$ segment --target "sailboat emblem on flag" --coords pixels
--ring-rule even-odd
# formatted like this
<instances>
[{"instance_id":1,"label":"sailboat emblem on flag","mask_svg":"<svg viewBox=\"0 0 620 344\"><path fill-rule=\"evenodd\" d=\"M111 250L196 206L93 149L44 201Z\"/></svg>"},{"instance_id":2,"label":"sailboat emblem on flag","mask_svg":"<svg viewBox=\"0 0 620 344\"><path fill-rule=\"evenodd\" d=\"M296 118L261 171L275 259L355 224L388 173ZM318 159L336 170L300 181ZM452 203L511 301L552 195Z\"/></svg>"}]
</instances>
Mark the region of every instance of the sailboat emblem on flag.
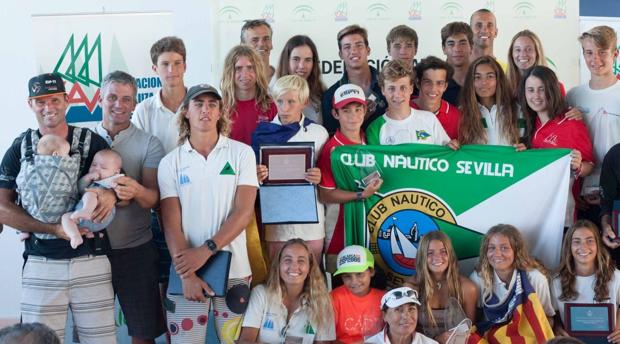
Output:
<instances>
[{"instance_id":1,"label":"sailboat emblem on flag","mask_svg":"<svg viewBox=\"0 0 620 344\"><path fill-rule=\"evenodd\" d=\"M416 269L416 262L417 248L414 244L418 243L420 238L419 233L417 228L418 224L414 222L410 229L408 234L404 234L397 226L396 221L396 217L392 217L393 224L389 226L387 231L380 234L384 239L389 239L393 257L396 263L407 269Z\"/></svg>"},{"instance_id":2,"label":"sailboat emblem on flag","mask_svg":"<svg viewBox=\"0 0 620 344\"><path fill-rule=\"evenodd\" d=\"M391 216L385 219L377 233L377 245L379 253L383 261L389 266L391 270L403 275L411 275L415 273L416 267L416 258L419 242L422 236L430 231L439 230L437 224L432 220L430 216L420 211L412 209L402 209L391 214Z\"/></svg>"}]
</instances>

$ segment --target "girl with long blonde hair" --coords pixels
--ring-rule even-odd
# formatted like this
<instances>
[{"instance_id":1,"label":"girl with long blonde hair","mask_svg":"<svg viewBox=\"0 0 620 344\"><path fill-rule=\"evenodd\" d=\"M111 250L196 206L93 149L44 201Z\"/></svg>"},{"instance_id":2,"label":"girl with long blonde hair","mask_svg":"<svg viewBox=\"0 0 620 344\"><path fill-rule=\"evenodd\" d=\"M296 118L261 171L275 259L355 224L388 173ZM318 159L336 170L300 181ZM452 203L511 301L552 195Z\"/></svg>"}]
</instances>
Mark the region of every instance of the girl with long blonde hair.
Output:
<instances>
[{"instance_id":1,"label":"girl with long blonde hair","mask_svg":"<svg viewBox=\"0 0 620 344\"><path fill-rule=\"evenodd\" d=\"M540 65L545 66L547 65L541 41L535 33L526 29L515 34L512 39L508 51L508 67L506 71L506 75L510 86L516 96L521 79L527 69Z\"/></svg>"},{"instance_id":2,"label":"girl with long blonde hair","mask_svg":"<svg viewBox=\"0 0 620 344\"><path fill-rule=\"evenodd\" d=\"M468 317L471 321L475 320L478 292L474 283L466 277L459 274L459 269L456 255L450 239L443 231L431 231L423 236L418 246L416 275L413 283L420 296L422 304L418 321L423 333L441 343L445 343L450 334L447 330L457 325L448 323L456 320L460 321ZM449 319L449 314L453 318L456 313L458 319Z\"/></svg>"},{"instance_id":3,"label":"girl with long blonde hair","mask_svg":"<svg viewBox=\"0 0 620 344\"><path fill-rule=\"evenodd\" d=\"M292 339L301 339L305 342L322 343L335 340L335 325L331 300L318 264L312 252L303 240L296 238L287 241L282 247L272 261L267 282L254 288L248 306L243 323L240 338L240 342L282 343Z\"/></svg>"},{"instance_id":4,"label":"girl with long blonde hair","mask_svg":"<svg viewBox=\"0 0 620 344\"><path fill-rule=\"evenodd\" d=\"M479 303L484 307L490 306L489 302L495 297L500 300L506 296L514 283L517 272L524 271L529 281L536 293L548 318L552 317L555 313L552 307L546 268L534 258L530 256L523 237L517 228L508 224L498 224L490 229L486 234L480 247L479 262L470 278L479 288Z\"/></svg>"},{"instance_id":5,"label":"girl with long blonde hair","mask_svg":"<svg viewBox=\"0 0 620 344\"><path fill-rule=\"evenodd\" d=\"M551 284L552 298L553 304L557 312L554 330L557 335L568 335L563 325L566 321L564 303L609 303L613 305L614 322L616 330L609 336L611 342L620 342L620 315L617 309L620 304L620 271L616 270L615 265L602 241L599 230L595 224L587 220L577 220L565 235L562 247L560 267Z\"/></svg>"}]
</instances>

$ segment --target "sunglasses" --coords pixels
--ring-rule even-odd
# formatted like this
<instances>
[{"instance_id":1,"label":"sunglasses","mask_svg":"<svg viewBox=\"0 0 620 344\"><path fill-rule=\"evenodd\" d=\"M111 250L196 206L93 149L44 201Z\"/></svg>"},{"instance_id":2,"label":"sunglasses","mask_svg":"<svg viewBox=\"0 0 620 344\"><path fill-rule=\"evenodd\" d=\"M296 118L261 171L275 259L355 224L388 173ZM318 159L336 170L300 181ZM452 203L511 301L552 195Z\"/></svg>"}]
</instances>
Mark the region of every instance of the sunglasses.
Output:
<instances>
[{"instance_id":1,"label":"sunglasses","mask_svg":"<svg viewBox=\"0 0 620 344\"><path fill-rule=\"evenodd\" d=\"M409 298L413 296L417 301L418 297L418 292L412 289L410 289L405 291L404 292L399 290L397 291L392 292L390 296L386 298L384 304L383 302L384 307L389 301L393 300L397 300L405 297L409 297Z\"/></svg>"}]
</instances>

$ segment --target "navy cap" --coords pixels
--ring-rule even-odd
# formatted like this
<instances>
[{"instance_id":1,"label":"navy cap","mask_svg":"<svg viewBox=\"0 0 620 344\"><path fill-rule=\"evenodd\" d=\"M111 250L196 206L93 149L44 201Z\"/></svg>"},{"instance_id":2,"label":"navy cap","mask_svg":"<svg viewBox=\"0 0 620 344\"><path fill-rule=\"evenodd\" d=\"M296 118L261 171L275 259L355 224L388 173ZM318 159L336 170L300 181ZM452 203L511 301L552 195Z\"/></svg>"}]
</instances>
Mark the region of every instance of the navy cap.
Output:
<instances>
[{"instance_id":1,"label":"navy cap","mask_svg":"<svg viewBox=\"0 0 620 344\"><path fill-rule=\"evenodd\" d=\"M30 79L28 84L29 90L29 99L52 95L57 94L66 94L64 83L61 76L55 73L46 73L34 77Z\"/></svg>"},{"instance_id":2,"label":"navy cap","mask_svg":"<svg viewBox=\"0 0 620 344\"><path fill-rule=\"evenodd\" d=\"M191 87L186 94L183 100L183 106L187 107L190 101L196 97L203 94L210 94L214 96L219 100L223 99L218 92L213 86L206 84L200 84Z\"/></svg>"}]
</instances>

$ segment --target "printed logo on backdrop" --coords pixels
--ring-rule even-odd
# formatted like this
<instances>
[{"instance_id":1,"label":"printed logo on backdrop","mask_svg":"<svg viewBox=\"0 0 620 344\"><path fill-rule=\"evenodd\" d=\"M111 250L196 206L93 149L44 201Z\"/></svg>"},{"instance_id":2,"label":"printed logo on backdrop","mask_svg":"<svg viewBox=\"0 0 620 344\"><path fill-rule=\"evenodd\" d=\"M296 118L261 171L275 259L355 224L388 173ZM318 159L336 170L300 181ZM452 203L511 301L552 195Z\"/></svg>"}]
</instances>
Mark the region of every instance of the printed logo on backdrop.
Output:
<instances>
[{"instance_id":1,"label":"printed logo on backdrop","mask_svg":"<svg viewBox=\"0 0 620 344\"><path fill-rule=\"evenodd\" d=\"M337 21L347 21L348 19L348 4L345 2L340 2L336 7L336 9L334 13L334 20Z\"/></svg>"},{"instance_id":2,"label":"printed logo on backdrop","mask_svg":"<svg viewBox=\"0 0 620 344\"><path fill-rule=\"evenodd\" d=\"M534 18L536 13L535 9L535 5L531 2L527 1L521 1L516 3L513 7L514 15L515 18L519 18L523 19L528 18Z\"/></svg>"},{"instance_id":3,"label":"printed logo on backdrop","mask_svg":"<svg viewBox=\"0 0 620 344\"><path fill-rule=\"evenodd\" d=\"M267 4L263 9L263 10L261 13L261 17L267 22L271 24L272 23L274 23L274 5L272 4Z\"/></svg>"},{"instance_id":4,"label":"printed logo on backdrop","mask_svg":"<svg viewBox=\"0 0 620 344\"><path fill-rule=\"evenodd\" d=\"M101 33L99 33L94 40L89 40L88 34L84 35L81 41L76 40L75 34L71 34L57 61L53 71L61 75L67 82L65 86L67 90L70 106L66 116L69 123L76 122L80 122L97 121L101 120L101 112L98 103L100 88L103 77L101 45Z\"/></svg>"},{"instance_id":5,"label":"printed logo on backdrop","mask_svg":"<svg viewBox=\"0 0 620 344\"><path fill-rule=\"evenodd\" d=\"M99 32L94 40L89 39L89 35L85 34L80 41L77 34L72 33L62 51L54 67L53 72L60 74L64 80L70 106L67 112L66 117L68 123L94 122L102 119L101 109L98 103L100 96L100 90L103 80L103 58L115 65L112 69L127 70L126 63L118 42L114 36L110 41L111 51L109 56L102 56L102 38ZM139 102L153 95L153 90L161 87L161 83L158 77L152 76L140 76L135 76L137 87L137 101Z\"/></svg>"},{"instance_id":6,"label":"printed logo on backdrop","mask_svg":"<svg viewBox=\"0 0 620 344\"><path fill-rule=\"evenodd\" d=\"M459 2L449 1L444 3L441 7L441 16L442 18L453 19L460 19L464 18L464 11L462 6Z\"/></svg>"},{"instance_id":7,"label":"printed logo on backdrop","mask_svg":"<svg viewBox=\"0 0 620 344\"><path fill-rule=\"evenodd\" d=\"M234 6L228 5L230 6L225 6L220 9L219 12L220 22L226 22L230 23L235 22L241 22L241 10L238 8Z\"/></svg>"},{"instance_id":8,"label":"printed logo on backdrop","mask_svg":"<svg viewBox=\"0 0 620 344\"><path fill-rule=\"evenodd\" d=\"M376 2L378 3L373 3L369 5L367 9L368 13L368 15L367 19L370 20L387 20L391 19L389 15L388 14L389 8L386 4Z\"/></svg>"},{"instance_id":9,"label":"printed logo on backdrop","mask_svg":"<svg viewBox=\"0 0 620 344\"><path fill-rule=\"evenodd\" d=\"M554 12L554 18L557 19L566 19L567 17L567 1L565 0L558 0L555 5Z\"/></svg>"},{"instance_id":10,"label":"printed logo on backdrop","mask_svg":"<svg viewBox=\"0 0 620 344\"><path fill-rule=\"evenodd\" d=\"M312 6L308 5L299 5L292 10L292 21L297 22L311 22L316 21L316 12L315 10Z\"/></svg>"},{"instance_id":11,"label":"printed logo on backdrop","mask_svg":"<svg viewBox=\"0 0 620 344\"><path fill-rule=\"evenodd\" d=\"M409 16L409 20L421 20L422 18L422 5L421 0L415 0L413 1L412 1L408 12Z\"/></svg>"}]
</instances>

